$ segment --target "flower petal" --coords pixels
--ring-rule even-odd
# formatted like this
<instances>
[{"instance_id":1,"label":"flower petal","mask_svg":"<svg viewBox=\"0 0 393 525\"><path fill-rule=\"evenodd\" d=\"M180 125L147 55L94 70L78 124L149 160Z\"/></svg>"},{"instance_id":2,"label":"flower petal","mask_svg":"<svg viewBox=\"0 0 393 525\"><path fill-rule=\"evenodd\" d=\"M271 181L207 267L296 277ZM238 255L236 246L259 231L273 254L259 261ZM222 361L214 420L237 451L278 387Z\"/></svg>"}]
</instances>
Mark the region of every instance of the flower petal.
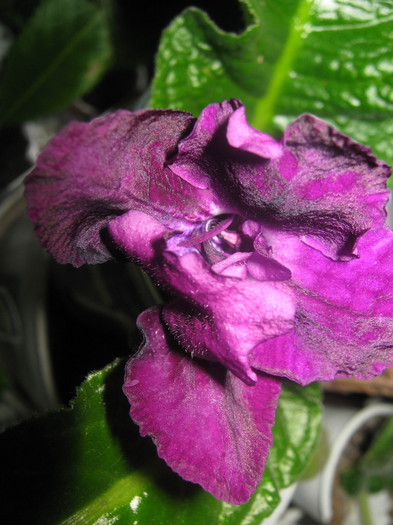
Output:
<instances>
[{"instance_id":1,"label":"flower petal","mask_svg":"<svg viewBox=\"0 0 393 525\"><path fill-rule=\"evenodd\" d=\"M319 251L305 244L295 235L289 235L284 232L275 232L269 238L274 259L291 269L293 282L297 288L311 295L316 296L343 309L349 309L369 315L393 315L393 290L391 285L392 281L393 255L393 232L387 227L369 231L359 239L357 247L358 257L346 262L334 261L326 257Z\"/></svg>"},{"instance_id":2,"label":"flower petal","mask_svg":"<svg viewBox=\"0 0 393 525\"><path fill-rule=\"evenodd\" d=\"M162 258L162 251L165 246L164 236L166 229L164 225L148 214L141 211L131 210L110 221L108 225L108 232L117 249L130 260L139 264L146 269L151 269L159 265Z\"/></svg>"},{"instance_id":3,"label":"flower petal","mask_svg":"<svg viewBox=\"0 0 393 525\"><path fill-rule=\"evenodd\" d=\"M379 374L386 368L393 365L393 319L379 316L373 317L365 316L356 312L343 310L311 296L304 296L302 302L299 297L297 317L294 330L276 338L269 340L255 348L250 359L252 366L261 371L290 379L304 385L311 382L329 380L339 377L353 377L361 379L369 379Z\"/></svg>"},{"instance_id":4,"label":"flower petal","mask_svg":"<svg viewBox=\"0 0 393 525\"><path fill-rule=\"evenodd\" d=\"M191 115L182 112L157 110L147 110L134 113L121 111L96 119L89 123L71 123L52 139L39 158L35 168L26 179L26 196L29 203L28 214L35 224L37 234L43 244L61 264L69 262L77 266L87 262L92 263L103 262L111 257L101 238L102 231L110 220L131 209L146 211L168 225L173 225L184 219L197 221L210 216L216 200L210 192L201 192L174 174L166 165L167 157L175 153L179 140L189 132L195 120Z\"/></svg>"},{"instance_id":5,"label":"flower petal","mask_svg":"<svg viewBox=\"0 0 393 525\"><path fill-rule=\"evenodd\" d=\"M247 261L247 270L251 277L260 281L284 281L290 279L291 273L289 269L270 257L262 255L259 253L255 252Z\"/></svg>"},{"instance_id":6,"label":"flower petal","mask_svg":"<svg viewBox=\"0 0 393 525\"><path fill-rule=\"evenodd\" d=\"M227 136L229 144L234 147L260 156L267 159L275 159L281 157L283 154L283 146L272 137L251 127L246 120L245 110L244 106L240 106L228 119Z\"/></svg>"},{"instance_id":7,"label":"flower petal","mask_svg":"<svg viewBox=\"0 0 393 525\"><path fill-rule=\"evenodd\" d=\"M146 340L140 351L128 362L123 389L131 404L130 415L140 427L141 436L150 435L156 444L159 456L163 458L171 468L185 479L199 484L217 498L235 504L245 503L254 491L262 476L269 449L272 443L272 427L281 384L279 380L259 374L255 386L249 387L220 365L194 359L178 350L165 334L159 316L159 310L155 308L145 312L139 318L140 327L144 330Z\"/></svg>"},{"instance_id":8,"label":"flower petal","mask_svg":"<svg viewBox=\"0 0 393 525\"><path fill-rule=\"evenodd\" d=\"M385 207L389 196L389 192L386 187L386 182L391 172L390 166L381 161L377 161L370 148L354 141L349 137L339 132L325 122L311 115L306 114L300 117L287 127L283 136L283 141L286 148L296 158L297 166L296 174L291 181L291 190L298 199L315 202L318 208L342 209L351 220L358 230L381 226L385 223L386 219Z\"/></svg>"},{"instance_id":9,"label":"flower petal","mask_svg":"<svg viewBox=\"0 0 393 525\"><path fill-rule=\"evenodd\" d=\"M250 148L233 148L216 140L213 154L223 165L220 172L221 193L227 201L227 205L243 216L271 227L303 235L306 242L319 247L324 254L336 260L348 260L355 255L356 241L370 228L382 226L386 219L385 207L389 194L386 188L386 181L390 174L390 168L384 163L376 160L370 149L353 141L330 126L311 115L303 115L287 127L282 138L283 153L279 158L263 159L249 154ZM228 125L227 136L230 144L234 132ZM235 118L235 112L230 118Z\"/></svg>"},{"instance_id":10,"label":"flower petal","mask_svg":"<svg viewBox=\"0 0 393 525\"><path fill-rule=\"evenodd\" d=\"M208 106L202 111L191 133L179 143L178 152L174 159L169 165L172 171L197 188L206 189L210 187L212 183L212 179L217 169L217 163L214 156L207 154L206 150L211 148L213 137L224 144L226 143L225 132L225 127L229 118L233 113L241 104L238 100L234 99L220 104L216 103Z\"/></svg>"},{"instance_id":11,"label":"flower petal","mask_svg":"<svg viewBox=\"0 0 393 525\"><path fill-rule=\"evenodd\" d=\"M220 362L249 385L255 383L257 377L250 367L249 354L255 345L292 330L295 311L291 290L287 285L280 282L264 282L220 275L213 272L198 254L190 253L180 257L166 252L163 268L166 281L176 296L181 298L165 306L163 310L163 318L175 338L183 348L202 358Z\"/></svg>"},{"instance_id":12,"label":"flower petal","mask_svg":"<svg viewBox=\"0 0 393 525\"><path fill-rule=\"evenodd\" d=\"M268 373L281 375L304 384L313 381L351 376L368 380L393 364L393 292L391 286L391 276L393 265L393 232L384 228L379 230L371 231L361 237L358 244L359 258L346 262L333 261L303 243L294 235L276 234L272 244L275 258L285 265L291 260L292 279L297 312L292 332L260 345L254 350L251 365Z\"/></svg>"}]
</instances>

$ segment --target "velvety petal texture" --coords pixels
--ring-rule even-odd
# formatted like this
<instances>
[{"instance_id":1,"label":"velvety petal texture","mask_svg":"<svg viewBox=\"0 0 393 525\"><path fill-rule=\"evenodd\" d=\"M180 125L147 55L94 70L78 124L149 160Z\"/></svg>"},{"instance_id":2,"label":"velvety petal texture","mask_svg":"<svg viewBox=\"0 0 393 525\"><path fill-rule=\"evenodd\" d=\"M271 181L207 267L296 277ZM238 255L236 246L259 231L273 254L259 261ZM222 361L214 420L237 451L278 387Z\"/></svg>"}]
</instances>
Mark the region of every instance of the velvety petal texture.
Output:
<instances>
[{"instance_id":1,"label":"velvety petal texture","mask_svg":"<svg viewBox=\"0 0 393 525\"><path fill-rule=\"evenodd\" d=\"M139 325L145 335L145 341L137 355L127 363L124 390L131 404L131 417L139 424L142 435L150 435L157 446L158 454L168 462L174 471L180 474L184 479L199 483L216 497L235 504L243 503L256 488L262 476L269 449L272 443L272 427L274 423L274 416L282 382L273 377L259 374L255 385L250 387L221 365L193 358L174 345L164 330L158 308L143 313L139 318Z\"/></svg>"},{"instance_id":2,"label":"velvety petal texture","mask_svg":"<svg viewBox=\"0 0 393 525\"><path fill-rule=\"evenodd\" d=\"M385 224L390 168L373 156L369 148L359 144L312 115L302 115L287 127L280 141L250 127L241 101L232 100L206 107L197 120L188 114L169 110L120 111L85 124L72 123L50 142L25 182L28 211L40 239L58 261L78 266L86 262L101 262L120 254L143 267L171 298L163 307L144 312L138 321L146 341L127 366L124 390L131 404L131 417L139 424L142 434L151 436L161 457L184 478L200 484L218 498L233 503L245 503L261 478L268 451L282 376L303 384L345 376L369 378L393 364L393 234Z\"/></svg>"},{"instance_id":3,"label":"velvety petal texture","mask_svg":"<svg viewBox=\"0 0 393 525\"><path fill-rule=\"evenodd\" d=\"M163 223L175 227L186 218L191 221L209 217L215 210L215 196L206 191L202 195L192 186L172 173L165 160L176 152L178 142L192 126L195 120L192 116L183 112L165 111L142 111L134 113L122 110L87 123L72 122L53 138L40 156L35 167L26 179L26 195L29 205L28 212L31 219L36 225L36 233L42 243L59 262L79 266L85 263L97 263L107 261L110 256L102 240L102 233L109 221L131 209L146 211L151 215L160 218Z\"/></svg>"},{"instance_id":4,"label":"velvety petal texture","mask_svg":"<svg viewBox=\"0 0 393 525\"><path fill-rule=\"evenodd\" d=\"M287 332L293 328L293 321L296 311L290 290L279 283L216 275L210 271L207 264L193 252L178 258L168 253L165 263L166 276L173 289L182 297L165 306L163 312L163 318L172 335L190 354L221 363L248 384L254 384L257 379L256 373L251 369L249 355L255 345Z\"/></svg>"},{"instance_id":5,"label":"velvety petal texture","mask_svg":"<svg viewBox=\"0 0 393 525\"><path fill-rule=\"evenodd\" d=\"M369 231L360 238L358 244L358 257L346 262L334 261L304 243L296 236L276 233L272 242L272 249L278 261L287 264L291 259L292 281L297 286L293 289L297 308L296 320L293 331L283 337L268 341L253 352L253 366L266 372L282 370L279 374L303 384L318 380L324 380L350 376L365 379L373 377L392 364L393 342L393 318L392 314L393 292L391 281L393 264L392 232L386 227Z\"/></svg>"}]
</instances>

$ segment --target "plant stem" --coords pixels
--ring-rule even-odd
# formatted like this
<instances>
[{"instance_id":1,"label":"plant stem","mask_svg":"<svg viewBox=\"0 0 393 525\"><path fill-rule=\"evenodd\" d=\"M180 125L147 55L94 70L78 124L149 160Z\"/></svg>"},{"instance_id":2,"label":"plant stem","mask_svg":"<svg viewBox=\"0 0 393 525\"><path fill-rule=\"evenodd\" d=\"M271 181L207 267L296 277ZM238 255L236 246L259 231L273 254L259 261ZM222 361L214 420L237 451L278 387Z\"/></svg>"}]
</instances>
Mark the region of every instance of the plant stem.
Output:
<instances>
[{"instance_id":1,"label":"plant stem","mask_svg":"<svg viewBox=\"0 0 393 525\"><path fill-rule=\"evenodd\" d=\"M360 509L360 513L362 522L362 525L373 525L372 519L371 517L368 498L368 494L364 491L363 491L359 493L358 497L358 501Z\"/></svg>"}]
</instances>

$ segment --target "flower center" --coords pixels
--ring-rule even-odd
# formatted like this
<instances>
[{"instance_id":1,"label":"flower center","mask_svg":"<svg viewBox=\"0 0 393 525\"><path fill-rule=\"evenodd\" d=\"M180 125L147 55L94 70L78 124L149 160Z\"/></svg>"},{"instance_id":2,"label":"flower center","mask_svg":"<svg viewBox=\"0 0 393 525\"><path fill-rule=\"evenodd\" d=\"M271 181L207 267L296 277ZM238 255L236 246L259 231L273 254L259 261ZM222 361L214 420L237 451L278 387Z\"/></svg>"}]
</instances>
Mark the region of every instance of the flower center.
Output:
<instances>
[{"instance_id":1,"label":"flower center","mask_svg":"<svg viewBox=\"0 0 393 525\"><path fill-rule=\"evenodd\" d=\"M291 271L273 258L270 248L261 233L261 228L259 224L236 215L223 214L207 220L194 230L190 237L180 242L175 240L176 251L180 256L183 249L186 254L189 248L196 248L210 266L212 271L218 274L243 279L250 277L259 281L283 281L291 278Z\"/></svg>"},{"instance_id":2,"label":"flower center","mask_svg":"<svg viewBox=\"0 0 393 525\"><path fill-rule=\"evenodd\" d=\"M193 247L197 248L210 265L213 266L227 259L238 258L242 260L253 251L251 238L246 243L246 238L242 231L243 220L237 216L226 214L210 218L199 227L190 238L180 243L181 247Z\"/></svg>"},{"instance_id":3,"label":"flower center","mask_svg":"<svg viewBox=\"0 0 393 525\"><path fill-rule=\"evenodd\" d=\"M237 251L240 243L240 236L238 232L228 229L231 225L234 219L234 216L223 215L209 219L204 225L204 232L209 235L205 239L201 244L201 251L211 265L225 259Z\"/></svg>"}]
</instances>

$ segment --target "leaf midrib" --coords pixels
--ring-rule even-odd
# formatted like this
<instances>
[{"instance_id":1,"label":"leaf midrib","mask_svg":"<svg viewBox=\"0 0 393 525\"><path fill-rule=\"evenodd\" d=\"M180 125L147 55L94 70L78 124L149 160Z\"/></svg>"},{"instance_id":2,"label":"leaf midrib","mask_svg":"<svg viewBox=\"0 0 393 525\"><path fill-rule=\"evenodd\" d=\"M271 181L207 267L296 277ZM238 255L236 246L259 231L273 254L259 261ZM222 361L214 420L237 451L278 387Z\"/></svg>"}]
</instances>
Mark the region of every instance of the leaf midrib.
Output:
<instances>
[{"instance_id":1,"label":"leaf midrib","mask_svg":"<svg viewBox=\"0 0 393 525\"><path fill-rule=\"evenodd\" d=\"M280 57L275 65L272 77L265 95L257 101L253 114L250 119L250 124L255 128L264 131L269 131L275 112L276 103L282 92L285 83L288 78L288 74L293 63L297 55L302 39L302 33L307 22L309 21L311 13L312 0L300 0L296 13L292 19L291 27L288 33L288 37L284 46Z\"/></svg>"},{"instance_id":2,"label":"leaf midrib","mask_svg":"<svg viewBox=\"0 0 393 525\"><path fill-rule=\"evenodd\" d=\"M145 490L149 485L149 478L135 472L132 472L130 475L126 476L115 483L107 490L99 495L85 506L78 510L68 517L56 525L92 525L106 514L113 513L114 510L119 509L124 506L129 506L133 498L137 494Z\"/></svg>"}]
</instances>

